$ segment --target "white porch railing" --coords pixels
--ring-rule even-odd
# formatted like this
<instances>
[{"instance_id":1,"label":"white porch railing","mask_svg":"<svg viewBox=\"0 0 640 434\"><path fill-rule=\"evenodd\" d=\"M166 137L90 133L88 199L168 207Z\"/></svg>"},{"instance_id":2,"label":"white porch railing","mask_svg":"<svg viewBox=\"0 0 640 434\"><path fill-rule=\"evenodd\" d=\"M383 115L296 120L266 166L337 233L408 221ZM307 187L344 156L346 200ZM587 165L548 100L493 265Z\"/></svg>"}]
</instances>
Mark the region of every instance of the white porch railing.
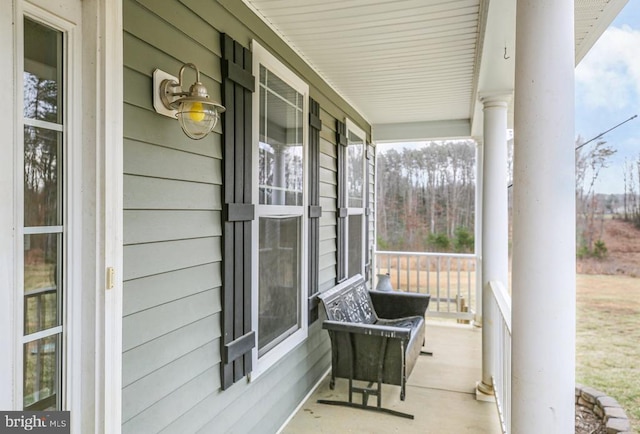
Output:
<instances>
[{"instance_id":1,"label":"white porch railing","mask_svg":"<svg viewBox=\"0 0 640 434\"><path fill-rule=\"evenodd\" d=\"M478 266L477 256L473 254L460 254L386 251L376 251L375 256L375 264L376 274L389 274L392 287L399 291L431 294L431 300L427 316L436 317L452 318L462 320L473 320L476 309L476 278ZM377 278L372 283L377 284Z\"/></svg>"},{"instance_id":2,"label":"white porch railing","mask_svg":"<svg viewBox=\"0 0 640 434\"><path fill-rule=\"evenodd\" d=\"M494 326L493 328L494 358L493 358L495 365L492 370L492 377L494 390L503 433L510 434L511 430L511 318L511 298L503 284L500 282L493 281L488 284L491 293L490 302L493 305L488 310L495 313L496 317L493 321Z\"/></svg>"}]
</instances>

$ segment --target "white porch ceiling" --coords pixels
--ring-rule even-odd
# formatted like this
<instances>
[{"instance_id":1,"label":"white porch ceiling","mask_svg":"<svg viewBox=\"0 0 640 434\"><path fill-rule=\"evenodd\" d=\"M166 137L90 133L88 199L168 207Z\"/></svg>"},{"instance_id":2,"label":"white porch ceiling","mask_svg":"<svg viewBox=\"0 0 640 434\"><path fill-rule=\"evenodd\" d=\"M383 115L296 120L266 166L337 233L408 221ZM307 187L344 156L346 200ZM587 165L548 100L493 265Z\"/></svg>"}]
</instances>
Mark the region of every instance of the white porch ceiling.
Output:
<instances>
[{"instance_id":1,"label":"white porch ceiling","mask_svg":"<svg viewBox=\"0 0 640 434\"><path fill-rule=\"evenodd\" d=\"M480 95L514 90L515 2L511 0L243 0L306 60L319 74L372 124L375 141L390 141L477 135L481 134L481 110L477 102ZM576 63L583 57L628 0L575 0Z\"/></svg>"}]
</instances>

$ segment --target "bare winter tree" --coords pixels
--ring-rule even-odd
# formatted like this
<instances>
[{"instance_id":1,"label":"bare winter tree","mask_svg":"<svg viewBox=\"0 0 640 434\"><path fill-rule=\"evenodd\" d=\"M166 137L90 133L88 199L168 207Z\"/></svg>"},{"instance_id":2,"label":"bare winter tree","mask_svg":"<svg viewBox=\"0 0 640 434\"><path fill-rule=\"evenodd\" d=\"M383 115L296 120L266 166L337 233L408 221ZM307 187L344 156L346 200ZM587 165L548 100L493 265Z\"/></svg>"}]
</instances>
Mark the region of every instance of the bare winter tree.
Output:
<instances>
[{"instance_id":1,"label":"bare winter tree","mask_svg":"<svg viewBox=\"0 0 640 434\"><path fill-rule=\"evenodd\" d=\"M577 214L576 218L578 250L580 254L593 254L594 242L601 242L605 209L605 204L601 202L595 191L595 185L602 169L606 168L609 159L616 151L604 141L600 140L594 145L588 148L582 147L582 140L579 136L576 141L576 210Z\"/></svg>"},{"instance_id":2,"label":"bare winter tree","mask_svg":"<svg viewBox=\"0 0 640 434\"><path fill-rule=\"evenodd\" d=\"M629 161L625 159L623 174L624 178L624 194L623 198L624 208L624 219L633 223L636 227L640 228L640 153L635 161Z\"/></svg>"}]
</instances>

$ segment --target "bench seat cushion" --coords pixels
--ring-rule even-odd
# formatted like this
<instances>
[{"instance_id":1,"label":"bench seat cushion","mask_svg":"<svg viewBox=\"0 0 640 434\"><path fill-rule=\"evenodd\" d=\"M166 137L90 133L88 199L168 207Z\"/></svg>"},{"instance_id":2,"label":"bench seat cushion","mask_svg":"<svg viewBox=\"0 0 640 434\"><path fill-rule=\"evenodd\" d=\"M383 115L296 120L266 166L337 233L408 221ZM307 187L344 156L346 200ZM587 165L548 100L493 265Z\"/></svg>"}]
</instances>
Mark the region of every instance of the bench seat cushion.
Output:
<instances>
[{"instance_id":1,"label":"bench seat cushion","mask_svg":"<svg viewBox=\"0 0 640 434\"><path fill-rule=\"evenodd\" d=\"M385 319L381 318L375 323L381 325L397 327L406 328L410 328L413 334L417 332L419 328L424 321L424 317L414 316L410 317L397 319Z\"/></svg>"}]
</instances>

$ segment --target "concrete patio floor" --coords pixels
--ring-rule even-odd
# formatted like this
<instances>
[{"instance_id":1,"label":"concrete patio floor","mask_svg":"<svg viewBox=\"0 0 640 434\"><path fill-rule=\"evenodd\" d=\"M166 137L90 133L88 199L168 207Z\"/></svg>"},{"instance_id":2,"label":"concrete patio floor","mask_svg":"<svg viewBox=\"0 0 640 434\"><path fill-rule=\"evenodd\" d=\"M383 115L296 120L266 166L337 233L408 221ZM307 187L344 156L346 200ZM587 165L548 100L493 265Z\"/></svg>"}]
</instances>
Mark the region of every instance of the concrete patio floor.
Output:
<instances>
[{"instance_id":1,"label":"concrete patio floor","mask_svg":"<svg viewBox=\"0 0 640 434\"><path fill-rule=\"evenodd\" d=\"M425 356L420 357L409 379L405 402L399 400L400 386L383 385L383 406L398 411L413 414L415 419L411 420L376 412L316 403L318 399L348 400L348 380L337 379L335 390L329 390L329 374L324 378L320 385L281 432L285 434L330 433L419 433L457 434L462 433L487 434L501 434L496 404L476 401L474 392L475 382L481 378L481 330L471 326L428 321L425 350L434 352L433 357ZM361 402L361 395L355 393L353 402ZM375 404L376 397L369 397L369 404Z\"/></svg>"}]
</instances>

